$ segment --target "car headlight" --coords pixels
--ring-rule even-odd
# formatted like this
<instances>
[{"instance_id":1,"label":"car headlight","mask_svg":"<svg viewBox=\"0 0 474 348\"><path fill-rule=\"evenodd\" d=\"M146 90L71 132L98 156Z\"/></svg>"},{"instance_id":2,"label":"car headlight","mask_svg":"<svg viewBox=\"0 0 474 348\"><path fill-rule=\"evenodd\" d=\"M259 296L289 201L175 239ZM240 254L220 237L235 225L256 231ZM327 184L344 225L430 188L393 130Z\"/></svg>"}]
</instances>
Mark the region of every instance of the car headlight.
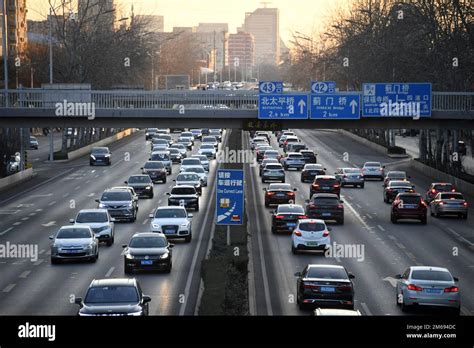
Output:
<instances>
[{"instance_id":1,"label":"car headlight","mask_svg":"<svg viewBox=\"0 0 474 348\"><path fill-rule=\"evenodd\" d=\"M185 222L181 224L181 227L186 227L184 228L188 227L188 223L186 222Z\"/></svg>"},{"instance_id":2,"label":"car headlight","mask_svg":"<svg viewBox=\"0 0 474 348\"><path fill-rule=\"evenodd\" d=\"M110 154L105 154L105 157L110 157Z\"/></svg>"},{"instance_id":3,"label":"car headlight","mask_svg":"<svg viewBox=\"0 0 474 348\"><path fill-rule=\"evenodd\" d=\"M128 202L130 203L127 203L127 207L131 208L133 206L132 202Z\"/></svg>"},{"instance_id":4,"label":"car headlight","mask_svg":"<svg viewBox=\"0 0 474 348\"><path fill-rule=\"evenodd\" d=\"M94 155L90 155L90 157L94 160L96 160L96 157Z\"/></svg>"},{"instance_id":5,"label":"car headlight","mask_svg":"<svg viewBox=\"0 0 474 348\"><path fill-rule=\"evenodd\" d=\"M88 250L92 249L93 245L93 243L89 243L91 244L87 244L82 247L87 250Z\"/></svg>"},{"instance_id":6,"label":"car headlight","mask_svg":"<svg viewBox=\"0 0 474 348\"><path fill-rule=\"evenodd\" d=\"M99 203L99 208L106 208L106 205L102 203Z\"/></svg>"},{"instance_id":7,"label":"car headlight","mask_svg":"<svg viewBox=\"0 0 474 348\"><path fill-rule=\"evenodd\" d=\"M159 257L161 258L159 259L167 259L169 257L169 253L165 253Z\"/></svg>"},{"instance_id":8,"label":"car headlight","mask_svg":"<svg viewBox=\"0 0 474 348\"><path fill-rule=\"evenodd\" d=\"M132 312L127 314L127 316L141 316L142 314L142 312L140 311L136 312Z\"/></svg>"},{"instance_id":9,"label":"car headlight","mask_svg":"<svg viewBox=\"0 0 474 348\"><path fill-rule=\"evenodd\" d=\"M130 254L126 254L125 257L128 259L134 259L134 256Z\"/></svg>"},{"instance_id":10,"label":"car headlight","mask_svg":"<svg viewBox=\"0 0 474 348\"><path fill-rule=\"evenodd\" d=\"M146 190L150 190L151 188L151 186L146 186L145 188Z\"/></svg>"}]
</instances>

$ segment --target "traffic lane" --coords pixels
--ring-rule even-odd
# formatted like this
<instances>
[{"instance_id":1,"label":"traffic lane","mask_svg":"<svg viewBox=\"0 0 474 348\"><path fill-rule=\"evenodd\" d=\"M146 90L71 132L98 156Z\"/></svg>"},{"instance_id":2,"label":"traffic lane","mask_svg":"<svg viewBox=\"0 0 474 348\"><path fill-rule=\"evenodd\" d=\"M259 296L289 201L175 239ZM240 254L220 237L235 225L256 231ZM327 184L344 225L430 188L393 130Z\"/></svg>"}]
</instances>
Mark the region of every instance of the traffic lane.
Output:
<instances>
[{"instance_id":1,"label":"traffic lane","mask_svg":"<svg viewBox=\"0 0 474 348\"><path fill-rule=\"evenodd\" d=\"M38 141L39 145L37 150L33 149L28 149L28 158L29 162L33 164L34 167L41 166L43 161L47 161L49 159L50 145L50 135L46 136L35 136ZM61 149L62 139L62 133L53 133L53 141L54 151L58 151Z\"/></svg>"}]
</instances>

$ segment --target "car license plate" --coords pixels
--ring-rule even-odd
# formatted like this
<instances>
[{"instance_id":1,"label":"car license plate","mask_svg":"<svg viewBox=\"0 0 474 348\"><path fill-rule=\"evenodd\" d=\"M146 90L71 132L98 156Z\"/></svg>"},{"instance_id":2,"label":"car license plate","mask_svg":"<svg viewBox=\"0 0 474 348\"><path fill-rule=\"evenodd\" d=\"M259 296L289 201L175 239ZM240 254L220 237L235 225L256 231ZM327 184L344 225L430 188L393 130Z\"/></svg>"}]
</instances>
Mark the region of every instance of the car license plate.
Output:
<instances>
[{"instance_id":1,"label":"car license plate","mask_svg":"<svg viewBox=\"0 0 474 348\"><path fill-rule=\"evenodd\" d=\"M417 205L410 204L406 204L405 203L404 208L409 209L413 209L417 208Z\"/></svg>"},{"instance_id":2,"label":"car license plate","mask_svg":"<svg viewBox=\"0 0 474 348\"><path fill-rule=\"evenodd\" d=\"M165 234L173 234L175 231L171 229L167 229L166 231L165 229Z\"/></svg>"},{"instance_id":3,"label":"car license plate","mask_svg":"<svg viewBox=\"0 0 474 348\"><path fill-rule=\"evenodd\" d=\"M280 193L275 195L277 196L275 197L280 197L281 198L287 196L284 194Z\"/></svg>"},{"instance_id":4,"label":"car license plate","mask_svg":"<svg viewBox=\"0 0 474 348\"><path fill-rule=\"evenodd\" d=\"M322 189L327 190L331 189L328 187L322 187Z\"/></svg>"},{"instance_id":5,"label":"car license plate","mask_svg":"<svg viewBox=\"0 0 474 348\"><path fill-rule=\"evenodd\" d=\"M307 242L307 246L317 246L320 245L316 242Z\"/></svg>"},{"instance_id":6,"label":"car license plate","mask_svg":"<svg viewBox=\"0 0 474 348\"><path fill-rule=\"evenodd\" d=\"M322 213L322 216L331 216L331 213Z\"/></svg>"},{"instance_id":7,"label":"car license plate","mask_svg":"<svg viewBox=\"0 0 474 348\"><path fill-rule=\"evenodd\" d=\"M153 263L153 261L151 260L142 260L141 263L141 265L152 265Z\"/></svg>"},{"instance_id":8,"label":"car license plate","mask_svg":"<svg viewBox=\"0 0 474 348\"><path fill-rule=\"evenodd\" d=\"M295 227L296 225L296 223L287 223L287 226L290 227Z\"/></svg>"},{"instance_id":9,"label":"car license plate","mask_svg":"<svg viewBox=\"0 0 474 348\"><path fill-rule=\"evenodd\" d=\"M83 251L81 250L67 250L66 252L74 254L75 253L80 253Z\"/></svg>"},{"instance_id":10,"label":"car license plate","mask_svg":"<svg viewBox=\"0 0 474 348\"><path fill-rule=\"evenodd\" d=\"M432 288L425 288L424 291L428 293L439 293L441 292L440 289Z\"/></svg>"},{"instance_id":11,"label":"car license plate","mask_svg":"<svg viewBox=\"0 0 474 348\"><path fill-rule=\"evenodd\" d=\"M321 292L335 292L335 288L333 287L321 287Z\"/></svg>"}]
</instances>

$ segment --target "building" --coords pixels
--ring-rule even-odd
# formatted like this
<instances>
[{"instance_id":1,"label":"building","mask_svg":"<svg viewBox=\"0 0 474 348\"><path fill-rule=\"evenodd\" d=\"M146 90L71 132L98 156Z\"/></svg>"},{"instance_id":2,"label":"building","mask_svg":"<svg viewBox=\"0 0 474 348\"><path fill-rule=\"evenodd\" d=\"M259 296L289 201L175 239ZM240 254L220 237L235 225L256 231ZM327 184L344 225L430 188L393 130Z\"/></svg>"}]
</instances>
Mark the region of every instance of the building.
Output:
<instances>
[{"instance_id":1,"label":"building","mask_svg":"<svg viewBox=\"0 0 474 348\"><path fill-rule=\"evenodd\" d=\"M278 8L257 8L254 12L246 13L244 25L239 30L252 34L255 40L255 50L256 64L265 64L278 65L280 62L280 46L279 23L279 12Z\"/></svg>"},{"instance_id":2,"label":"building","mask_svg":"<svg viewBox=\"0 0 474 348\"><path fill-rule=\"evenodd\" d=\"M115 0L78 0L78 14L79 18L85 18L85 21L89 22L93 25L97 25L97 21L95 20L98 16L102 17L101 23L104 23L109 26L111 30L115 28L120 26L120 21L118 21L122 16L117 12L118 8L115 4Z\"/></svg>"},{"instance_id":3,"label":"building","mask_svg":"<svg viewBox=\"0 0 474 348\"><path fill-rule=\"evenodd\" d=\"M238 69L243 69L243 71L249 72L253 68L255 64L255 40L252 34L243 31L239 31L238 33L229 35L228 44L229 58L229 62L233 68L234 64L238 60Z\"/></svg>"},{"instance_id":4,"label":"building","mask_svg":"<svg viewBox=\"0 0 474 348\"><path fill-rule=\"evenodd\" d=\"M146 24L147 28L146 26L147 31L154 33L160 33L164 32L164 17L159 15L137 15L136 18L138 22L142 22Z\"/></svg>"},{"instance_id":5,"label":"building","mask_svg":"<svg viewBox=\"0 0 474 348\"><path fill-rule=\"evenodd\" d=\"M6 48L8 56L23 57L27 47L27 23L26 16L27 12L26 5L26 0L9 0L5 1L6 7L7 22L6 29L7 44ZM2 44L3 40L2 34L0 34L0 45ZM3 55L3 46L0 51L0 55Z\"/></svg>"},{"instance_id":6,"label":"building","mask_svg":"<svg viewBox=\"0 0 474 348\"><path fill-rule=\"evenodd\" d=\"M210 65L209 68L213 69L217 73L223 71L228 63L228 23L199 23L195 30L198 42L202 45L204 50L214 56Z\"/></svg>"}]
</instances>

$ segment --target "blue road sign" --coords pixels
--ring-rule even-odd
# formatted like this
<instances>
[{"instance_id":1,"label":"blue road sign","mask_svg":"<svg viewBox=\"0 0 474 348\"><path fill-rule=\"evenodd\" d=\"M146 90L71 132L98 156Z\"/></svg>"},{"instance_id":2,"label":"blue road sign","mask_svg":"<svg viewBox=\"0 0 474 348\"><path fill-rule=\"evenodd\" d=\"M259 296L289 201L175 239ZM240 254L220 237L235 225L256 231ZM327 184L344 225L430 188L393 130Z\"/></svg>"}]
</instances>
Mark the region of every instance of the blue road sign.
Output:
<instances>
[{"instance_id":1,"label":"blue road sign","mask_svg":"<svg viewBox=\"0 0 474 348\"><path fill-rule=\"evenodd\" d=\"M362 116L365 117L430 117L432 109L431 103L432 97L432 83L363 83L362 100Z\"/></svg>"},{"instance_id":2,"label":"blue road sign","mask_svg":"<svg viewBox=\"0 0 474 348\"><path fill-rule=\"evenodd\" d=\"M244 204L244 171L242 170L219 169L217 172L216 193L216 225L239 225L243 224Z\"/></svg>"},{"instance_id":3,"label":"blue road sign","mask_svg":"<svg viewBox=\"0 0 474 348\"><path fill-rule=\"evenodd\" d=\"M334 81L312 81L311 84L311 93L317 94L328 93L335 93L336 91L336 82Z\"/></svg>"},{"instance_id":4,"label":"blue road sign","mask_svg":"<svg viewBox=\"0 0 474 348\"><path fill-rule=\"evenodd\" d=\"M283 93L283 82L279 81L267 81L265 82L260 82L259 85L259 92L265 94L279 94Z\"/></svg>"},{"instance_id":5,"label":"blue road sign","mask_svg":"<svg viewBox=\"0 0 474 348\"><path fill-rule=\"evenodd\" d=\"M269 95L263 94L259 94L259 108L258 119L308 119L308 96L305 94L273 94Z\"/></svg>"},{"instance_id":6,"label":"blue road sign","mask_svg":"<svg viewBox=\"0 0 474 348\"><path fill-rule=\"evenodd\" d=\"M315 94L311 95L311 110L310 119L360 119L360 94L336 93L338 94L321 94L317 95Z\"/></svg>"}]
</instances>

